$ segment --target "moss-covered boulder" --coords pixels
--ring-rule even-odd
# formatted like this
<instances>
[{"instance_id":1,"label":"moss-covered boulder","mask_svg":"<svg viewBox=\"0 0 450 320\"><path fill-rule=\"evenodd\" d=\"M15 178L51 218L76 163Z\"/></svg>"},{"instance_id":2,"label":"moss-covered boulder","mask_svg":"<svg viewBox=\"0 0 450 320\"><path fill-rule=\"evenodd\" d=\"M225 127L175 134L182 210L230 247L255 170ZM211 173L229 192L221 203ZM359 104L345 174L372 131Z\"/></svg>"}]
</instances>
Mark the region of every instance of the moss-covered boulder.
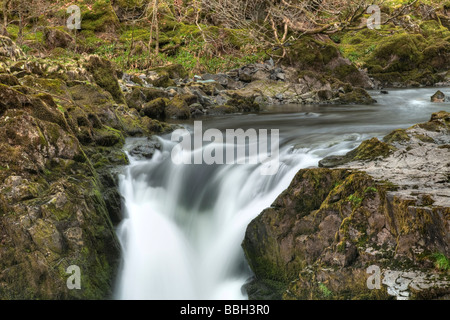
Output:
<instances>
[{"instance_id":1,"label":"moss-covered boulder","mask_svg":"<svg viewBox=\"0 0 450 320\"><path fill-rule=\"evenodd\" d=\"M361 88L354 88L352 91L344 93L340 93L339 95L339 99L341 103L348 104L361 104L368 105L376 103L377 101L371 97L368 93L368 92Z\"/></svg>"},{"instance_id":2,"label":"moss-covered boulder","mask_svg":"<svg viewBox=\"0 0 450 320\"><path fill-rule=\"evenodd\" d=\"M125 99L118 83L116 71L111 62L103 58L94 55L89 57L87 61L85 66L87 70L91 73L96 83L111 94L117 103L125 103Z\"/></svg>"},{"instance_id":3,"label":"moss-covered boulder","mask_svg":"<svg viewBox=\"0 0 450 320\"><path fill-rule=\"evenodd\" d=\"M20 85L20 84L17 78L12 75L4 73L2 74L0 74L0 83L5 85L8 86L15 86Z\"/></svg>"},{"instance_id":4,"label":"moss-covered boulder","mask_svg":"<svg viewBox=\"0 0 450 320\"><path fill-rule=\"evenodd\" d=\"M180 79L185 78L188 74L184 67L182 65L178 64L174 64L166 66L160 67L150 69L149 71L154 72L160 75L167 75L171 79Z\"/></svg>"},{"instance_id":5,"label":"moss-covered boulder","mask_svg":"<svg viewBox=\"0 0 450 320\"><path fill-rule=\"evenodd\" d=\"M172 86L176 84L174 80L181 79L185 78L188 74L184 67L178 64L173 64L167 66L154 68L149 70L150 76L148 79L151 84L156 87L161 87L166 88Z\"/></svg>"},{"instance_id":6,"label":"moss-covered boulder","mask_svg":"<svg viewBox=\"0 0 450 320\"><path fill-rule=\"evenodd\" d=\"M143 104L150 102L158 98L168 98L169 96L167 92L163 90L155 88L137 87L133 87L133 89L128 93L125 96L127 104L130 108L134 108L139 111L142 109Z\"/></svg>"},{"instance_id":7,"label":"moss-covered boulder","mask_svg":"<svg viewBox=\"0 0 450 320\"><path fill-rule=\"evenodd\" d=\"M183 100L180 96L176 96L171 100L167 103L167 108L166 106L165 113L167 118L178 119L189 119L191 115L189 106L184 99Z\"/></svg>"},{"instance_id":8,"label":"moss-covered boulder","mask_svg":"<svg viewBox=\"0 0 450 320\"><path fill-rule=\"evenodd\" d=\"M431 102L444 102L446 98L445 94L441 91L439 89L436 93L431 96Z\"/></svg>"},{"instance_id":9,"label":"moss-covered boulder","mask_svg":"<svg viewBox=\"0 0 450 320\"><path fill-rule=\"evenodd\" d=\"M23 51L8 37L4 36L0 36L0 59L3 61L7 61L7 59L11 59L9 60L14 61L20 60L25 58L25 55Z\"/></svg>"},{"instance_id":10,"label":"moss-covered boulder","mask_svg":"<svg viewBox=\"0 0 450 320\"><path fill-rule=\"evenodd\" d=\"M439 252L448 257L450 248L446 242L449 208L436 206L430 208L419 199L415 200L389 195L389 184L376 181L366 173L343 169L305 169L299 171L288 188L274 202L271 207L265 210L249 224L242 245L247 259L256 276L246 287L251 299L281 298L286 299L388 299L392 296L403 297L421 297L417 292L424 292L435 298L450 293L449 276L445 270L438 272L433 281L427 282L427 286L418 286L426 278L435 274L432 252ZM367 268L373 264L380 268L380 277L385 279L378 290L371 290L367 285L368 277ZM409 279L404 287L395 291L394 287L403 276Z\"/></svg>"},{"instance_id":11,"label":"moss-covered boulder","mask_svg":"<svg viewBox=\"0 0 450 320\"><path fill-rule=\"evenodd\" d=\"M50 27L45 27L43 33L43 40L45 44L48 49L61 48L67 48L73 45L74 45L74 40L71 35L64 31L58 28Z\"/></svg>"},{"instance_id":12,"label":"moss-covered boulder","mask_svg":"<svg viewBox=\"0 0 450 320\"><path fill-rule=\"evenodd\" d=\"M296 41L293 45L288 48L286 57L282 61L283 64L293 66L301 72L307 71L311 71L315 73L322 73L336 78L345 83L349 83L354 86L362 88L372 88L371 80L363 73L349 60L343 57L338 47L331 41L323 41L317 40L311 37L307 36Z\"/></svg>"},{"instance_id":13,"label":"moss-covered boulder","mask_svg":"<svg viewBox=\"0 0 450 320\"><path fill-rule=\"evenodd\" d=\"M81 6L82 19L81 24L81 29L84 30L98 32L104 32L115 33L119 29L120 25L119 20L113 8L110 0L99 0L91 4L84 0Z\"/></svg>"},{"instance_id":14,"label":"moss-covered boulder","mask_svg":"<svg viewBox=\"0 0 450 320\"><path fill-rule=\"evenodd\" d=\"M147 103L143 105L142 110L143 114L148 117L154 119L164 120L166 115L165 114L165 110L168 100L163 98L158 98L154 100Z\"/></svg>"}]
</instances>

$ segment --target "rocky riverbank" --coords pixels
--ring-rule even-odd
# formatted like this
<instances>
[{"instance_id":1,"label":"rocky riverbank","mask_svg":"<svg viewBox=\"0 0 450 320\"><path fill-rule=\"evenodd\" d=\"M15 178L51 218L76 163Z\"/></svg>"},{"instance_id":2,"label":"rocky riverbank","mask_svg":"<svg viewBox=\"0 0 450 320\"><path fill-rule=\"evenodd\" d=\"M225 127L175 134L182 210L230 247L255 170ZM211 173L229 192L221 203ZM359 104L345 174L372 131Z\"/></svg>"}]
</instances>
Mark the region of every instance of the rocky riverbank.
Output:
<instances>
[{"instance_id":1,"label":"rocky riverbank","mask_svg":"<svg viewBox=\"0 0 450 320\"><path fill-rule=\"evenodd\" d=\"M269 298L298 299L396 299L448 298L450 293L450 275L449 266L450 246L449 153L450 113L440 112L432 115L429 122L419 124L405 130L397 130L386 136L382 142L375 138L364 142L356 149L343 156L326 158L319 163L323 167L339 167L301 170L294 179L289 188L278 197L271 207L262 212L248 227L243 244L244 252L256 277L247 285L248 297L255 299ZM380 288L374 289L367 286L371 266L379 269Z\"/></svg>"},{"instance_id":2,"label":"rocky riverbank","mask_svg":"<svg viewBox=\"0 0 450 320\"><path fill-rule=\"evenodd\" d=\"M260 106L266 104L371 104L377 102L364 90L378 87L364 71L358 69L347 59L343 58L337 47L314 39L305 39L302 43L302 47L296 47L291 50L310 51L308 56L310 60L305 66L298 66L298 61L291 57L277 66L272 59L262 63L250 64L226 73L200 75L189 78L183 67L179 65L156 68L140 74L123 74L120 81L128 106L134 108L143 115L162 120L169 119L187 119L201 116L245 112L256 112L260 110Z\"/></svg>"},{"instance_id":3,"label":"rocky riverbank","mask_svg":"<svg viewBox=\"0 0 450 320\"><path fill-rule=\"evenodd\" d=\"M26 54L8 37L0 35L0 210L0 297L7 299L101 299L111 297L113 282L120 258L120 250L113 227L121 220L121 199L117 189L117 174L128 162L123 150L125 138L130 136L147 138L172 131L172 126L163 121L170 119L186 119L210 115L258 111L263 104L309 103L326 104L369 104L374 102L365 89L378 88L377 82L342 56L338 48L326 41L308 38L294 44L288 55L277 65L271 59L263 63L255 63L224 73L190 77L181 65L173 65L145 70L140 73L125 73L108 60L95 55L81 55L71 59L56 54L42 58ZM324 195L330 188L328 174L335 175L332 182L345 185L352 172L340 168L339 175L328 169L317 169L317 192ZM407 133L419 149L432 155L442 156L446 148L430 151L419 143L432 144L431 140L441 141L436 135L420 133L417 127L417 133ZM66 281L69 275L66 271L71 264L79 266L82 273L82 290L67 290ZM288 281L297 266L281 273L269 271L267 279L277 284ZM375 206L388 203L381 197L391 189L384 184L377 188ZM387 145L374 143L387 156L399 148L395 142ZM353 201L363 203L362 195L334 201L344 207ZM340 249L353 243L352 232L339 238ZM57 47L61 38L47 32L45 38ZM325 201L321 198L306 206L305 213ZM150 158L153 147L148 150L129 150ZM358 175L358 179L371 186L374 178ZM409 184L422 188L426 177ZM430 219L443 214L438 208ZM421 170L418 166L411 174L411 179ZM287 254L280 263L294 257ZM437 203L443 199L432 193ZM344 220L352 209L339 217ZM246 249L251 262L252 249ZM343 197L350 197L349 190L345 190ZM448 254L442 247L432 248ZM254 249L264 255L264 248ZM258 263L251 263L257 271Z\"/></svg>"},{"instance_id":4,"label":"rocky riverbank","mask_svg":"<svg viewBox=\"0 0 450 320\"><path fill-rule=\"evenodd\" d=\"M113 283L120 256L120 250L113 226L121 220L121 200L117 188L117 170L128 162L122 149L125 135L151 135L171 128L167 125L146 117L140 117L137 112L126 105L116 77L116 71L108 61L93 56L77 61L59 61L29 57L7 37L0 37L0 101L0 298L5 299L103 299L111 296ZM66 279L70 276L66 271L70 265L80 266L82 290L67 290Z\"/></svg>"}]
</instances>

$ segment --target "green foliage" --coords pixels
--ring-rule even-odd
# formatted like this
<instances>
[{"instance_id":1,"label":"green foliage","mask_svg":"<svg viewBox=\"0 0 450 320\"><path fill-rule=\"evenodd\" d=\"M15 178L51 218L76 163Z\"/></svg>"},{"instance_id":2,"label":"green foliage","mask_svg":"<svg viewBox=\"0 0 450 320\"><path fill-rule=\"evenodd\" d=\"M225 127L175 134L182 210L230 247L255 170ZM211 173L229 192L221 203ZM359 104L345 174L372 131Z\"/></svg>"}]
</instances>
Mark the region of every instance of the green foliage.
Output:
<instances>
[{"instance_id":1,"label":"green foliage","mask_svg":"<svg viewBox=\"0 0 450 320\"><path fill-rule=\"evenodd\" d=\"M364 192L365 193L375 193L379 191L374 187L367 187Z\"/></svg>"},{"instance_id":2,"label":"green foliage","mask_svg":"<svg viewBox=\"0 0 450 320\"><path fill-rule=\"evenodd\" d=\"M363 199L364 198L359 197L355 194L350 195L347 199L347 200L351 202L354 207L356 207L360 205Z\"/></svg>"},{"instance_id":3,"label":"green foliage","mask_svg":"<svg viewBox=\"0 0 450 320\"><path fill-rule=\"evenodd\" d=\"M321 283L319 283L318 287L321 294L323 298L328 299L332 297L333 295L333 293L329 290L325 284Z\"/></svg>"},{"instance_id":4,"label":"green foliage","mask_svg":"<svg viewBox=\"0 0 450 320\"><path fill-rule=\"evenodd\" d=\"M435 262L435 267L440 270L443 271L450 271L450 260L442 253L436 253L432 255L432 256Z\"/></svg>"}]
</instances>

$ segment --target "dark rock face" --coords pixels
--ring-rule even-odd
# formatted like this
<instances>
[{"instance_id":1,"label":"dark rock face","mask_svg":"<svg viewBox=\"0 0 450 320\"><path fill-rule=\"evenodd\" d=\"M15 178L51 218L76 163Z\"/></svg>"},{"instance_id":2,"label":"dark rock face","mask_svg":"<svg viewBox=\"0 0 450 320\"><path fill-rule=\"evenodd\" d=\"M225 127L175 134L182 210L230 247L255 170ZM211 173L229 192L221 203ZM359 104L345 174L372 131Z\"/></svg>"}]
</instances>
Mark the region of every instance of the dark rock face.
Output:
<instances>
[{"instance_id":1,"label":"dark rock face","mask_svg":"<svg viewBox=\"0 0 450 320\"><path fill-rule=\"evenodd\" d=\"M251 298L318 299L384 299L394 296L398 299L417 298L437 298L450 293L450 276L447 269L440 267L436 256L447 262L450 255L450 214L448 170L448 149L450 117L448 112L433 113L429 122L416 125L406 130L396 130L384 138L382 142L375 138L364 142L356 149L342 157L327 158L321 162L322 166L342 166L336 169L302 169L293 180L289 188L280 195L272 205L251 222L247 229L242 246L255 277L246 287ZM367 285L368 275L365 270L372 265L379 266L382 280L380 290L370 290Z\"/></svg>"},{"instance_id":2,"label":"dark rock face","mask_svg":"<svg viewBox=\"0 0 450 320\"><path fill-rule=\"evenodd\" d=\"M138 112L124 104L118 105L117 101L124 102L113 67L110 63L95 56L76 62L69 63L63 67L53 65L51 60L28 59L9 38L0 37L0 54L6 58L5 63L11 72L0 74L0 216L0 298L5 299L103 299L111 297L113 284L120 257L120 250L113 225L121 220L121 198L117 191L117 171L129 162L122 149L126 136L148 135L170 131L170 126L144 116L140 116ZM81 273L81 290L69 290L65 282L70 275L66 271L70 265L79 265ZM142 89L145 101L155 91Z\"/></svg>"},{"instance_id":3,"label":"dark rock face","mask_svg":"<svg viewBox=\"0 0 450 320\"><path fill-rule=\"evenodd\" d=\"M417 270L428 266L434 262L429 252L443 252L446 256L450 254L449 241L449 207L426 207L414 200L408 200L389 196L388 186L378 183L365 173L341 169L310 169L300 171L292 182L290 187L276 200L272 206L261 213L248 227L243 244L244 251L256 278L250 286L253 293L250 298L260 299L268 297L260 294L268 283L276 283L284 299L322 299L326 298L349 299L387 299L389 287L384 286L379 290L370 290L366 285L367 277L366 268L371 265L377 265L383 270ZM444 280L433 283L428 287L442 287L441 293L450 291L450 282L443 271ZM403 294L414 294L405 287ZM328 297L324 292L324 287L330 292ZM270 295L277 291L269 290Z\"/></svg>"}]
</instances>

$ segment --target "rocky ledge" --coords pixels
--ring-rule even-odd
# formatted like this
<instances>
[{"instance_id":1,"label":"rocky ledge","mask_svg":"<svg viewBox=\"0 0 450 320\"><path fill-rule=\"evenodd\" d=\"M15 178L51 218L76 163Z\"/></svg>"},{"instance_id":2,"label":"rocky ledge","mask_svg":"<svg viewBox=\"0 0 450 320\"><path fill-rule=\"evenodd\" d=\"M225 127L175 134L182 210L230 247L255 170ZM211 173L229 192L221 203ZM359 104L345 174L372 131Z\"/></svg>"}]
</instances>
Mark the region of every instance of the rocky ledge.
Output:
<instances>
[{"instance_id":1,"label":"rocky ledge","mask_svg":"<svg viewBox=\"0 0 450 320\"><path fill-rule=\"evenodd\" d=\"M96 56L86 56L79 60L63 61L26 56L8 37L0 37L0 299L102 299L111 297L114 280L120 258L120 250L113 225L121 220L121 200L117 187L117 171L129 162L122 150L126 136L141 136L146 137L169 130L170 126L145 116L141 117L135 110L128 107L119 86L115 69L110 62ZM71 274L66 272L70 265L79 266L81 273L81 290L69 290L65 282Z\"/></svg>"},{"instance_id":2,"label":"rocky ledge","mask_svg":"<svg viewBox=\"0 0 450 320\"><path fill-rule=\"evenodd\" d=\"M395 298L400 299L449 298L450 290L450 178L449 171L450 113L440 112L432 115L431 120L404 130L396 130L380 141L375 138L364 142L356 149L344 156L327 158L321 161L322 168L301 170L282 194L248 226L243 244L244 251L255 276L246 286L250 299L384 299ZM381 286L376 286L377 276Z\"/></svg>"}]
</instances>

